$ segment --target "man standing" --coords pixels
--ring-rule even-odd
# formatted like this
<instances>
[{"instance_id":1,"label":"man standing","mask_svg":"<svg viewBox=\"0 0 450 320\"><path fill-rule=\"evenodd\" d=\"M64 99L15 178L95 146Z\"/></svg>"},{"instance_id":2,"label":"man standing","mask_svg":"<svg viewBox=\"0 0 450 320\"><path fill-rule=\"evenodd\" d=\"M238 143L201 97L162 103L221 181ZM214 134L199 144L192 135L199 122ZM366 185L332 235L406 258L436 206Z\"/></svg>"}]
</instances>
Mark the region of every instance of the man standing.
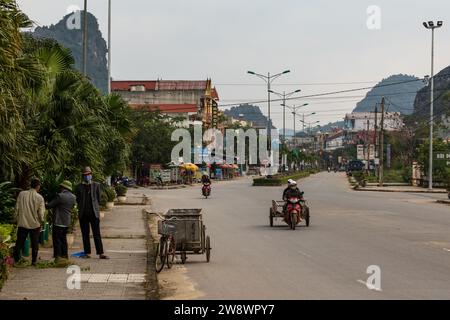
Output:
<instances>
[{"instance_id":1,"label":"man standing","mask_svg":"<svg viewBox=\"0 0 450 320\"><path fill-rule=\"evenodd\" d=\"M75 195L72 192L72 182L65 180L60 185L60 193L57 194L56 198L45 206L49 209L53 209L53 229L52 234L54 254L55 261L61 258L68 259L67 233L72 221L72 211L75 205L76 201Z\"/></svg>"},{"instance_id":2,"label":"man standing","mask_svg":"<svg viewBox=\"0 0 450 320\"><path fill-rule=\"evenodd\" d=\"M39 247L39 239L41 227L44 223L45 205L43 197L38 193L41 186L40 180L34 178L31 182L31 187L29 190L20 192L16 202L15 215L18 225L17 238L14 250L14 259L16 263L20 260L22 251L27 237L30 235L32 251L32 266L36 265Z\"/></svg>"},{"instance_id":3,"label":"man standing","mask_svg":"<svg viewBox=\"0 0 450 320\"><path fill-rule=\"evenodd\" d=\"M90 229L92 229L96 252L100 259L108 259L109 257L104 254L100 230L100 206L99 206L101 195L100 184L92 181L92 171L90 167L85 167L82 171L82 176L83 182L76 187L75 194L78 207L78 214L83 241L84 253L85 253L84 258L90 258L91 251L90 236Z\"/></svg>"}]
</instances>

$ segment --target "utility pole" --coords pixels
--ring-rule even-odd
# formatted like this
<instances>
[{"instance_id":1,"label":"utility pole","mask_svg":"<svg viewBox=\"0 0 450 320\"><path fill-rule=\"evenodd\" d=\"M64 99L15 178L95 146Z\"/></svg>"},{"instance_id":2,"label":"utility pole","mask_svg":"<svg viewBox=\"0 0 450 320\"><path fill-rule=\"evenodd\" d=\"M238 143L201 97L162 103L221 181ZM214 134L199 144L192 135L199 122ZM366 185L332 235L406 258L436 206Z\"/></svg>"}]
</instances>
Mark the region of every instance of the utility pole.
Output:
<instances>
[{"instance_id":1,"label":"utility pole","mask_svg":"<svg viewBox=\"0 0 450 320\"><path fill-rule=\"evenodd\" d=\"M370 124L370 120L368 117L367 122L367 134L366 141L367 147L367 173L370 174L370 141L369 136Z\"/></svg>"},{"instance_id":2,"label":"utility pole","mask_svg":"<svg viewBox=\"0 0 450 320\"><path fill-rule=\"evenodd\" d=\"M380 135L380 159L379 180L379 186L382 187L383 185L383 173L384 167L383 169L384 163L384 124L385 104L385 99L386 98L382 97L381 106L381 114Z\"/></svg>"},{"instance_id":3,"label":"utility pole","mask_svg":"<svg viewBox=\"0 0 450 320\"><path fill-rule=\"evenodd\" d=\"M283 91L283 145L286 139L285 130L285 113L286 105L285 107L286 101L286 93L287 92Z\"/></svg>"},{"instance_id":4,"label":"utility pole","mask_svg":"<svg viewBox=\"0 0 450 320\"><path fill-rule=\"evenodd\" d=\"M293 139L294 145L295 148L296 146L296 120L295 122L296 118L296 113L295 108L294 106L294 111L292 112L293 116L293 123L294 135Z\"/></svg>"},{"instance_id":5,"label":"utility pole","mask_svg":"<svg viewBox=\"0 0 450 320\"><path fill-rule=\"evenodd\" d=\"M430 80L431 78L430 99L430 124L429 159L428 180L429 184L428 188L432 191L433 185L433 129L434 115L433 117L434 107L434 32L436 28L442 27L444 21L438 21L436 26L433 21L423 22L424 27L430 30L432 34L431 45L431 73Z\"/></svg>"},{"instance_id":6,"label":"utility pole","mask_svg":"<svg viewBox=\"0 0 450 320\"><path fill-rule=\"evenodd\" d=\"M111 94L111 0L108 0L108 94Z\"/></svg>"},{"instance_id":7,"label":"utility pole","mask_svg":"<svg viewBox=\"0 0 450 320\"><path fill-rule=\"evenodd\" d=\"M374 132L374 158L376 159L378 155L378 109L376 104L375 106L375 113ZM377 167L375 164L375 175L377 175Z\"/></svg>"},{"instance_id":8,"label":"utility pole","mask_svg":"<svg viewBox=\"0 0 450 320\"><path fill-rule=\"evenodd\" d=\"M87 0L84 0L84 16L83 14L84 19L84 23L83 40L83 64L82 68L84 77L85 76L87 76L87 67L88 39L88 29L87 4Z\"/></svg>"}]
</instances>

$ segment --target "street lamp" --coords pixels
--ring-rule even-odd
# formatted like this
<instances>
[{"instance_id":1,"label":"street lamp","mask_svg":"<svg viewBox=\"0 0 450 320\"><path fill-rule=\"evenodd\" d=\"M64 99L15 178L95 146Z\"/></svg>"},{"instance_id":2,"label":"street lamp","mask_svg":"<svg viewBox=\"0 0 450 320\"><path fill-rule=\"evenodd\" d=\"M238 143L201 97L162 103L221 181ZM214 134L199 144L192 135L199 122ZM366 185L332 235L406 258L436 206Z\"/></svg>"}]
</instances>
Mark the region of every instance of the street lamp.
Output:
<instances>
[{"instance_id":1,"label":"street lamp","mask_svg":"<svg viewBox=\"0 0 450 320\"><path fill-rule=\"evenodd\" d=\"M443 23L442 21L438 21L436 26L432 20L427 22L423 22L424 27L431 30L432 35L431 52L431 85L430 92L431 90L430 101L430 136L429 159L429 175L428 173L429 179L429 189L432 190L433 186L432 184L433 180L433 133L433 128L434 96L434 29L442 27Z\"/></svg>"},{"instance_id":2,"label":"street lamp","mask_svg":"<svg viewBox=\"0 0 450 320\"><path fill-rule=\"evenodd\" d=\"M302 104L304 105L293 106L289 106L285 104L282 104L283 107L286 107L292 110L293 118L293 125L294 133L293 140L295 146L296 127L296 118L295 118L297 113L297 109L302 107L310 105L307 103Z\"/></svg>"},{"instance_id":3,"label":"street lamp","mask_svg":"<svg viewBox=\"0 0 450 320\"><path fill-rule=\"evenodd\" d=\"M277 95L282 98L282 104L281 104L283 107L283 144L285 140L285 109L286 99L295 94L301 92L301 89L299 89L294 91L287 94L284 90L283 93L279 93L272 90L269 90L270 93Z\"/></svg>"},{"instance_id":4,"label":"street lamp","mask_svg":"<svg viewBox=\"0 0 450 320\"><path fill-rule=\"evenodd\" d=\"M315 115L316 113L317 112L312 112L312 113L305 115L305 113L302 113L302 117L303 121L302 120L303 124L303 133L305 130L305 126L304 122L306 117L308 117L312 115Z\"/></svg>"},{"instance_id":5,"label":"street lamp","mask_svg":"<svg viewBox=\"0 0 450 320\"><path fill-rule=\"evenodd\" d=\"M251 71L247 71L248 74L254 75L262 79L267 83L268 101L268 122L269 152L269 159L271 156L271 127L272 127L271 123L270 102L271 84L274 80L282 75L289 73L290 73L290 70L286 70L282 72L271 76L269 72L266 77L266 75L259 74L255 72Z\"/></svg>"},{"instance_id":6,"label":"street lamp","mask_svg":"<svg viewBox=\"0 0 450 320\"><path fill-rule=\"evenodd\" d=\"M111 0L108 0L108 94L111 94Z\"/></svg>"},{"instance_id":7,"label":"street lamp","mask_svg":"<svg viewBox=\"0 0 450 320\"><path fill-rule=\"evenodd\" d=\"M309 134L311 134L311 125L320 123L320 122L319 120L314 122L306 122L302 120L299 120L304 124L305 126L305 124L309 126Z\"/></svg>"}]
</instances>

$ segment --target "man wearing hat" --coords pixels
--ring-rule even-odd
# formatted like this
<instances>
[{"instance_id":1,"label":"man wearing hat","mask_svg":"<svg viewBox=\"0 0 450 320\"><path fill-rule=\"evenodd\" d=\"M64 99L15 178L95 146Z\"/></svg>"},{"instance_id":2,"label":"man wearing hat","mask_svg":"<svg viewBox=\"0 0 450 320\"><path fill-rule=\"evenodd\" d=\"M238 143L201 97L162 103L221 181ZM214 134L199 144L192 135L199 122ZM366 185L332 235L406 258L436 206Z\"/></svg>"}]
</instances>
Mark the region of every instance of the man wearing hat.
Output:
<instances>
[{"instance_id":1,"label":"man wearing hat","mask_svg":"<svg viewBox=\"0 0 450 320\"><path fill-rule=\"evenodd\" d=\"M100 184L93 181L92 178L92 171L90 167L85 167L82 171L82 177L83 181L76 187L75 192L78 209L79 222L83 240L84 254L83 258L90 258L91 251L90 236L90 229L92 229L96 252L100 259L108 259L108 256L104 255L103 247L100 230L100 209L101 189Z\"/></svg>"},{"instance_id":2,"label":"man wearing hat","mask_svg":"<svg viewBox=\"0 0 450 320\"><path fill-rule=\"evenodd\" d=\"M54 254L54 258L57 259L63 258L68 259L67 233L72 221L72 211L75 205L76 201L75 195L72 192L72 182L65 180L60 185L60 192L51 202L46 205L47 209L52 209L53 215L53 223L52 234Z\"/></svg>"}]
</instances>

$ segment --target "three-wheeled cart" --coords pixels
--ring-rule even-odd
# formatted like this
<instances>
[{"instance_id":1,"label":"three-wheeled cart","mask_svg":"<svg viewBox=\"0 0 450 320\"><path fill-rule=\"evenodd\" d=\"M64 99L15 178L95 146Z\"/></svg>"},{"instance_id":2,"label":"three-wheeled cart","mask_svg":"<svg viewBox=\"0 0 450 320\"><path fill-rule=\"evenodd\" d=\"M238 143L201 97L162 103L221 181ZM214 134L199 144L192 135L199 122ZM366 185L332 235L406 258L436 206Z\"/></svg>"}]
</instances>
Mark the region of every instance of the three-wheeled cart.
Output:
<instances>
[{"instance_id":1,"label":"three-wheeled cart","mask_svg":"<svg viewBox=\"0 0 450 320\"><path fill-rule=\"evenodd\" d=\"M211 248L210 237L206 235L206 227L203 222L201 209L169 209L165 215L165 219L171 219L169 224L175 225L176 231L175 237L176 249L176 253L180 254L182 263L184 264L187 258L187 254L206 254L206 262L210 261Z\"/></svg>"},{"instance_id":2,"label":"three-wheeled cart","mask_svg":"<svg viewBox=\"0 0 450 320\"><path fill-rule=\"evenodd\" d=\"M285 222L289 224L289 223L286 218L285 220L285 215L283 211L283 208L285 204L285 201L282 201L272 200L272 205L270 209L269 219L270 223L270 227L273 227L274 223L274 219L278 218L282 218ZM310 223L310 211L308 206L306 203L306 201L302 201L301 206L302 207L301 214L301 219L306 222L305 223L306 227L309 227Z\"/></svg>"}]
</instances>

